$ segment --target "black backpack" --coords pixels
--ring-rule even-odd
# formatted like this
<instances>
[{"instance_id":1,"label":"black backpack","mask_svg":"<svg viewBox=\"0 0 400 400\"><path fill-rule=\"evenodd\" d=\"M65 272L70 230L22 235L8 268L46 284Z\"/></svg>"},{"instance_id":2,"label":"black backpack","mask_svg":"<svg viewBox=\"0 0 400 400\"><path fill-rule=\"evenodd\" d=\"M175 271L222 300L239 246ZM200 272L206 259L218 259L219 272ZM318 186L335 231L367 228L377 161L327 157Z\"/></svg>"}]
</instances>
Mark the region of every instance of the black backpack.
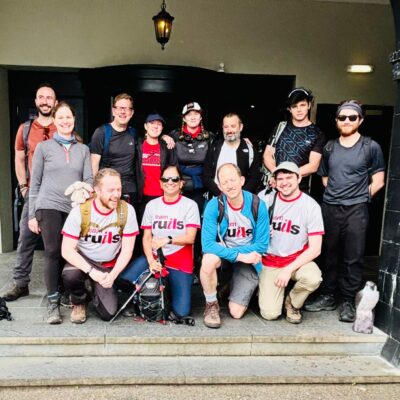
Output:
<instances>
[{"instance_id":1,"label":"black backpack","mask_svg":"<svg viewBox=\"0 0 400 400\"><path fill-rule=\"evenodd\" d=\"M153 322L159 322L166 321L169 311L169 299L167 285L167 279L158 274L155 276L153 275L144 283L150 272L149 270L145 270L139 277L136 282L136 286L141 288L135 296L133 300L137 307L141 318L142 318L146 321Z\"/></svg>"}]
</instances>

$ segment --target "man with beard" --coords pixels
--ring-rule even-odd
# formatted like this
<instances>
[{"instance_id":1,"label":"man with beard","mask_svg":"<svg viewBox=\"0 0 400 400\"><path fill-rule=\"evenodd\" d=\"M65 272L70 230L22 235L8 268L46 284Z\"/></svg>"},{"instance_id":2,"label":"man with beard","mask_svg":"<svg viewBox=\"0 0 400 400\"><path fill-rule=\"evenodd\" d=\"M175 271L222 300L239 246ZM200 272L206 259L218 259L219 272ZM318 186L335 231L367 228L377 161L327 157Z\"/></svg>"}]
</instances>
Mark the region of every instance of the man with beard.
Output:
<instances>
[{"instance_id":1,"label":"man with beard","mask_svg":"<svg viewBox=\"0 0 400 400\"><path fill-rule=\"evenodd\" d=\"M119 275L126 267L132 256L136 236L139 232L135 211L132 206L120 200L122 187L120 174L115 170L106 168L99 170L94 179L95 197L79 207L73 208L66 220L63 229L62 255L66 262L62 274L65 287L70 296L73 307L71 315L71 322L80 324L86 322L86 312L87 294L85 284L85 279L90 279L93 289L93 306L103 320L110 320L117 311L118 301L114 283ZM89 217L83 216L86 210Z\"/></svg>"},{"instance_id":2,"label":"man with beard","mask_svg":"<svg viewBox=\"0 0 400 400\"><path fill-rule=\"evenodd\" d=\"M302 178L300 185L300 189L308 193L310 188L310 176L318 170L322 154L322 150L325 143L325 136L320 130L310 119L310 111L314 101L314 97L310 91L303 88L296 88L289 93L286 103L287 119L288 122L281 122L275 131L270 137L263 155L264 163L265 167L272 173L275 171L276 166L285 161L293 162L300 167L300 171ZM269 182L271 186L276 185L272 174Z\"/></svg>"},{"instance_id":3,"label":"man with beard","mask_svg":"<svg viewBox=\"0 0 400 400\"><path fill-rule=\"evenodd\" d=\"M205 185L213 196L218 196L221 192L218 183L217 171L220 166L227 163L231 163L238 166L244 178L244 184L243 189L253 193L257 190L261 180L260 165L259 156L257 150L253 147L248 139L241 139L241 133L243 129L243 124L241 119L238 114L230 113L223 118L223 133L224 139L218 140L209 146L204 165L204 181Z\"/></svg>"},{"instance_id":4,"label":"man with beard","mask_svg":"<svg viewBox=\"0 0 400 400\"><path fill-rule=\"evenodd\" d=\"M16 135L15 148L15 170L20 192L24 199L24 204L21 216L20 225L20 231L17 250L16 261L13 271L13 285L4 295L5 301L14 301L21 297L29 295L30 274L32 269L32 262L34 252L39 236L31 231L28 226L29 196L29 180L32 170L32 159L37 145L41 142L50 139L56 131L56 127L53 123L52 112L57 103L55 91L48 82L39 86L36 92L35 104L39 115L32 122L28 121L20 125ZM24 134L24 129L28 134Z\"/></svg>"},{"instance_id":5,"label":"man with beard","mask_svg":"<svg viewBox=\"0 0 400 400\"><path fill-rule=\"evenodd\" d=\"M323 281L321 287L321 294L312 303L306 304L305 310L312 311L332 310L336 308L335 292L340 293L341 301L339 320L345 322L353 322L355 318L354 302L356 294L362 287L363 260L368 222L368 203L371 199L384 185L385 176L384 172L385 166L382 151L379 145L370 138L360 135L358 130L363 121L364 116L360 103L354 100L349 100L341 103L336 111L336 122L340 137L335 140L328 142L324 149L322 160L318 173L322 178L325 189L322 206L322 211L325 228L325 234L323 242L323 254L325 262L323 270Z\"/></svg>"}]
</instances>

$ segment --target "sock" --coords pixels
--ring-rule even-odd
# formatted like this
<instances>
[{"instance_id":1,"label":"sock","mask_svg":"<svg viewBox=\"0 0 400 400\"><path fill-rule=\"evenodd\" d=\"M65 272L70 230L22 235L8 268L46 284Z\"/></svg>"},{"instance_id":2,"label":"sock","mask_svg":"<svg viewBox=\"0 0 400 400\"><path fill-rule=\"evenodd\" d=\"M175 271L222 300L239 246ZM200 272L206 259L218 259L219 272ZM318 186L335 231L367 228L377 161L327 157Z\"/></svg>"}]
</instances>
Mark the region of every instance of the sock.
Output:
<instances>
[{"instance_id":1,"label":"sock","mask_svg":"<svg viewBox=\"0 0 400 400\"><path fill-rule=\"evenodd\" d=\"M206 301L206 302L210 303L211 302L217 301L217 292L211 294L207 294L204 292L205 297Z\"/></svg>"}]
</instances>

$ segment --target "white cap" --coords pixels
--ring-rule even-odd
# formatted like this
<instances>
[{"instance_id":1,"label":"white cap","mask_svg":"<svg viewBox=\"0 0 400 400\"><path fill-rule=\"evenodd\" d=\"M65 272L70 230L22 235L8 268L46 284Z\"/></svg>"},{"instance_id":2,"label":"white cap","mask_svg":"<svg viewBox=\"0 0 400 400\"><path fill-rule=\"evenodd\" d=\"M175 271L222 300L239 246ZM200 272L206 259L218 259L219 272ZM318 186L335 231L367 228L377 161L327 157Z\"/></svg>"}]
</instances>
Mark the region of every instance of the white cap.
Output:
<instances>
[{"instance_id":1,"label":"white cap","mask_svg":"<svg viewBox=\"0 0 400 400\"><path fill-rule=\"evenodd\" d=\"M201 112L202 110L198 102L192 102L187 104L183 107L182 114L183 115L184 115L191 111L196 111Z\"/></svg>"},{"instance_id":2,"label":"white cap","mask_svg":"<svg viewBox=\"0 0 400 400\"><path fill-rule=\"evenodd\" d=\"M298 166L294 163L292 162L287 161L280 163L274 172L274 176L276 176L277 172L282 171L286 171L294 173L300 176L300 170Z\"/></svg>"}]
</instances>

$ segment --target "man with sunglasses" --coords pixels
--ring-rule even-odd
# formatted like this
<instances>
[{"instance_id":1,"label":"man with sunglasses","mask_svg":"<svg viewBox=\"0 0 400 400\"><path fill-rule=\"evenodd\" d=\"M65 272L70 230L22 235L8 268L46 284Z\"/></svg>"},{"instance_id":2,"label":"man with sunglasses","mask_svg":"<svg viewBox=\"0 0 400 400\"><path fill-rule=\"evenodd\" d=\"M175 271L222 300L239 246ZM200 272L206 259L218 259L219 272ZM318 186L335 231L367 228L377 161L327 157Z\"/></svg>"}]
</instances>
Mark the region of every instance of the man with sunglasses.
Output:
<instances>
[{"instance_id":1,"label":"man with sunglasses","mask_svg":"<svg viewBox=\"0 0 400 400\"><path fill-rule=\"evenodd\" d=\"M28 228L29 194L29 180L32 170L32 160L37 145L41 142L47 140L52 137L56 130L52 116L52 111L57 103L55 91L49 83L43 83L38 88L36 92L35 105L39 116L32 121L28 121L20 125L16 135L15 146L15 170L19 189L24 200L24 204L20 221L20 232L18 242L16 261L13 271L13 285L4 295L6 301L14 301L21 297L29 295L30 274L32 269L32 264L33 256L39 235L35 234Z\"/></svg>"},{"instance_id":2,"label":"man with sunglasses","mask_svg":"<svg viewBox=\"0 0 400 400\"><path fill-rule=\"evenodd\" d=\"M322 160L318 173L322 178L325 189L322 206L325 229L325 235L323 241L323 255L325 263L323 270L323 281L321 287L321 294L312 303L306 304L305 309L311 311L334 310L336 306L335 293L340 293L341 303L339 320L343 322L353 322L355 318L354 302L357 291L361 289L362 284L363 260L368 222L368 203L375 194L384 187L385 175L385 165L382 151L378 143L361 135L358 130L364 119L364 115L360 103L354 100L349 100L341 103L337 109L336 118L337 129L340 135L338 139L328 142L324 149Z\"/></svg>"},{"instance_id":3,"label":"man with sunglasses","mask_svg":"<svg viewBox=\"0 0 400 400\"><path fill-rule=\"evenodd\" d=\"M265 167L271 174L269 181L269 185L274 186L275 182L273 175L277 165L286 161L294 162L300 168L300 172L303 178L300 184L300 189L308 194L310 189L310 176L317 171L320 163L323 147L325 143L325 136L320 130L310 119L310 112L314 101L314 97L310 91L300 87L293 90L289 93L286 103L287 121L281 122L270 136L263 157Z\"/></svg>"}]
</instances>

